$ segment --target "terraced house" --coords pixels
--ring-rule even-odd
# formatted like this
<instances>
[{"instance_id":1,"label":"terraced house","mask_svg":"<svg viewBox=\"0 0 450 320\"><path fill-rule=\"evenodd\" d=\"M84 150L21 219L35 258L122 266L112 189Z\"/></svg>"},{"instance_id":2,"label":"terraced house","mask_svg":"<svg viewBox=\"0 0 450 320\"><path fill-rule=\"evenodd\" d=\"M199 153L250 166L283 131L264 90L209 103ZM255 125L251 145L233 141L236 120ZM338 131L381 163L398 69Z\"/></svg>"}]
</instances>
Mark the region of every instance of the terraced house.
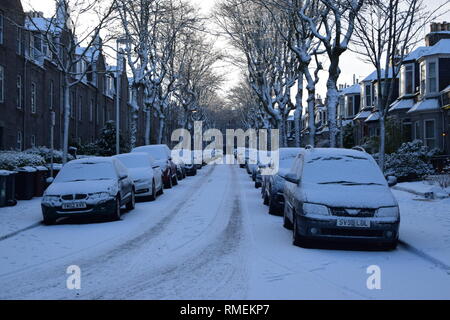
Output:
<instances>
[{"instance_id":1,"label":"terraced house","mask_svg":"<svg viewBox=\"0 0 450 320\"><path fill-rule=\"evenodd\" d=\"M49 20L40 12L25 13L19 0L0 0L0 150L21 150L36 146L50 146L50 129L53 116L55 119L54 134L54 144L56 148L62 148L64 106L64 98L62 92L62 74L54 57L43 39L43 30L49 29ZM88 71L78 84L71 88L70 97L70 145L85 144L97 139L106 121L116 120L116 102L119 98L121 130L126 136L129 130L128 93L128 81L125 66L120 74L121 80L120 97L116 96L116 67L108 65L105 59L102 41L98 38L90 49L78 48L75 54L84 56L77 65L80 75L88 68ZM66 16L57 2L56 24ZM70 41L65 35L56 33L51 35L59 41ZM138 136L143 138L144 124L140 123Z\"/></svg>"}]
</instances>

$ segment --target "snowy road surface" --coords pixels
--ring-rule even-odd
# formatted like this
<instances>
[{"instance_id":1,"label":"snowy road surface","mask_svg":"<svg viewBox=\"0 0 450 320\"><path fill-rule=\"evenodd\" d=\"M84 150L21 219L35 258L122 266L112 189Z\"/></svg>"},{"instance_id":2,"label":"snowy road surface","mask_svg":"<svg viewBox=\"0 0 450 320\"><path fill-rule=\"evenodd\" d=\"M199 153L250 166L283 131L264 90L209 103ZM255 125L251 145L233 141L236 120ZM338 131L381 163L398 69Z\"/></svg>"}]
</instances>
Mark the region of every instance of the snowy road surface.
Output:
<instances>
[{"instance_id":1,"label":"snowy road surface","mask_svg":"<svg viewBox=\"0 0 450 320\"><path fill-rule=\"evenodd\" d=\"M415 201L412 195L396 191L403 214L402 229L403 240L412 246L401 246L395 252L389 252L324 249L302 249L291 245L291 232L283 229L280 218L268 215L259 195L245 171L235 166L213 166L204 168L196 177L189 178L154 202L138 203L136 210L123 215L122 221L88 224L68 220L55 226L32 225L29 229L14 234L14 229L19 230L27 225L3 224L0 235L0 299L401 299L450 299L450 240L449 235L450 225L449 202L429 203ZM74 264L81 268L81 290L68 290L66 268ZM377 264L381 269L381 290L368 290L367 285L367 267ZM426 226L428 219L425 214L431 206L439 207L438 231ZM26 203L26 215L35 215L36 223L40 218L39 200ZM12 209L8 208L4 212L9 215Z\"/></svg>"}]
</instances>

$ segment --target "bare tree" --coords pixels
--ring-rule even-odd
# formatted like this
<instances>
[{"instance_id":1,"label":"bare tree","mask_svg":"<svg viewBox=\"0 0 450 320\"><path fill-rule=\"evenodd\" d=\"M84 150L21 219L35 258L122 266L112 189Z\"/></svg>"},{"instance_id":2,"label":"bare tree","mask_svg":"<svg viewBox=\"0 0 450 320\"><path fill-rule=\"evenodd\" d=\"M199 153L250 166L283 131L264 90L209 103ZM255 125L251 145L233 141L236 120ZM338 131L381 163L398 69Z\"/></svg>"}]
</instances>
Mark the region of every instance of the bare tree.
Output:
<instances>
[{"instance_id":1,"label":"bare tree","mask_svg":"<svg viewBox=\"0 0 450 320\"><path fill-rule=\"evenodd\" d=\"M101 50L100 33L111 19L111 14L115 6L115 0L111 1L83 0L57 0L56 14L49 18L42 18L43 23L36 23L35 19L28 17L26 23L28 28L36 32L32 37L36 40L29 53L30 58L37 60L50 59L60 71L62 76L62 85L64 112L63 139L63 161L67 163L69 142L69 130L71 111L70 91L73 87L86 80L87 75L95 73L94 64ZM87 27L81 21L94 21ZM42 44L40 48L36 46Z\"/></svg>"},{"instance_id":2,"label":"bare tree","mask_svg":"<svg viewBox=\"0 0 450 320\"><path fill-rule=\"evenodd\" d=\"M354 31L355 20L365 0L320 0L320 4L317 2L317 14L312 15L308 15L306 8L310 8L313 4L313 0L305 0L305 3L300 13L302 19L307 22L312 33L316 38L320 40L323 46L329 60L326 103L328 112L330 143L330 147L336 147L337 143L336 137L338 132L337 123L337 107L339 100L339 96L337 84L341 71L339 67L341 55L347 50Z\"/></svg>"},{"instance_id":3,"label":"bare tree","mask_svg":"<svg viewBox=\"0 0 450 320\"><path fill-rule=\"evenodd\" d=\"M297 82L299 75L296 68L297 60L295 56L289 48L288 43L278 32L271 12L254 3L244 2L237 0L225 0L220 3L216 13L216 20L233 45L244 55L251 87L259 98L272 126L280 130L281 146L287 146L287 119L290 113L296 106L291 100L291 90Z\"/></svg>"},{"instance_id":4,"label":"bare tree","mask_svg":"<svg viewBox=\"0 0 450 320\"><path fill-rule=\"evenodd\" d=\"M366 3L357 17L355 27L354 51L361 55L363 59L374 66L377 76L377 86L376 109L380 116L380 128L379 165L384 171L385 161L386 134L385 121L389 108L389 104L392 100L395 88L395 81L398 77L400 70L400 66L408 54L410 49L415 47L421 39L421 32L424 26L443 13L444 4L432 11L428 10L423 0L379 0Z\"/></svg>"}]
</instances>

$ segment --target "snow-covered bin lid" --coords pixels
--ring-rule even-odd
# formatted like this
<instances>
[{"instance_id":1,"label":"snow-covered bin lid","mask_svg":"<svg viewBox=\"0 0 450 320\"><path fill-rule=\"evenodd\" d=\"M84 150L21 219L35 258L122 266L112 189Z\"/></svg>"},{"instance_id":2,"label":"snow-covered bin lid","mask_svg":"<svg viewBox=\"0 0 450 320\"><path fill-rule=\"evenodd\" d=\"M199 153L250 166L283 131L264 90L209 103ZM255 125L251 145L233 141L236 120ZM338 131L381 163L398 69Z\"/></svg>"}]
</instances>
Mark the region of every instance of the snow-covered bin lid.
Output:
<instances>
[{"instance_id":1,"label":"snow-covered bin lid","mask_svg":"<svg viewBox=\"0 0 450 320\"><path fill-rule=\"evenodd\" d=\"M39 171L48 171L49 169L47 167L43 166L36 166L35 169L37 169Z\"/></svg>"},{"instance_id":2,"label":"snow-covered bin lid","mask_svg":"<svg viewBox=\"0 0 450 320\"><path fill-rule=\"evenodd\" d=\"M17 171L22 172L26 172L33 173L37 171L34 167L26 166L27 167L22 167L17 170Z\"/></svg>"},{"instance_id":3,"label":"snow-covered bin lid","mask_svg":"<svg viewBox=\"0 0 450 320\"><path fill-rule=\"evenodd\" d=\"M14 172L6 170L0 170L0 176L8 176L14 174Z\"/></svg>"}]
</instances>

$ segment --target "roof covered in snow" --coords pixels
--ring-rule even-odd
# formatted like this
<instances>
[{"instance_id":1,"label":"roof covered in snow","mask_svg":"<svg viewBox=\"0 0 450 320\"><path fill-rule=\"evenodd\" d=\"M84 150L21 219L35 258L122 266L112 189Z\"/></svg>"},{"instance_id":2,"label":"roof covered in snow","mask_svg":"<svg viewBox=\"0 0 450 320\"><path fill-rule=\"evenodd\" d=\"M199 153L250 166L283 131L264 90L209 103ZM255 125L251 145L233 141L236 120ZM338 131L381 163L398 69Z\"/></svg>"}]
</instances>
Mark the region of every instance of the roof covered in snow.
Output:
<instances>
[{"instance_id":1,"label":"roof covered in snow","mask_svg":"<svg viewBox=\"0 0 450 320\"><path fill-rule=\"evenodd\" d=\"M348 87L341 90L340 95L345 95L360 94L361 92L361 86L359 84L355 84L353 85Z\"/></svg>"},{"instance_id":2,"label":"roof covered in snow","mask_svg":"<svg viewBox=\"0 0 450 320\"><path fill-rule=\"evenodd\" d=\"M442 54L450 54L450 39L441 39L437 44L433 46L428 48L428 50L424 53L423 57L428 56Z\"/></svg>"},{"instance_id":3,"label":"roof covered in snow","mask_svg":"<svg viewBox=\"0 0 450 320\"><path fill-rule=\"evenodd\" d=\"M421 112L434 111L438 111L440 108L438 99L426 99L428 100L424 100L417 103L407 112L409 113Z\"/></svg>"},{"instance_id":4,"label":"roof covered in snow","mask_svg":"<svg viewBox=\"0 0 450 320\"><path fill-rule=\"evenodd\" d=\"M393 112L394 111L411 109L414 105L414 99L402 99L394 102L391 106L389 110L389 112Z\"/></svg>"},{"instance_id":5,"label":"roof covered in snow","mask_svg":"<svg viewBox=\"0 0 450 320\"><path fill-rule=\"evenodd\" d=\"M366 119L370 116L372 112L367 110L363 110L353 119L356 120L362 120Z\"/></svg>"},{"instance_id":6,"label":"roof covered in snow","mask_svg":"<svg viewBox=\"0 0 450 320\"><path fill-rule=\"evenodd\" d=\"M375 81L378 79L377 75L377 71L375 70L364 79L363 78L362 82L370 82ZM393 77L393 73L391 68L389 68L388 73L388 78L392 78ZM385 70L383 68L381 71L381 75L382 79L386 79L384 78L385 74ZM399 75L396 76L399 77Z\"/></svg>"},{"instance_id":7,"label":"roof covered in snow","mask_svg":"<svg viewBox=\"0 0 450 320\"><path fill-rule=\"evenodd\" d=\"M378 112L374 112L370 114L365 121L365 122L378 121L380 118L380 113Z\"/></svg>"}]
</instances>

